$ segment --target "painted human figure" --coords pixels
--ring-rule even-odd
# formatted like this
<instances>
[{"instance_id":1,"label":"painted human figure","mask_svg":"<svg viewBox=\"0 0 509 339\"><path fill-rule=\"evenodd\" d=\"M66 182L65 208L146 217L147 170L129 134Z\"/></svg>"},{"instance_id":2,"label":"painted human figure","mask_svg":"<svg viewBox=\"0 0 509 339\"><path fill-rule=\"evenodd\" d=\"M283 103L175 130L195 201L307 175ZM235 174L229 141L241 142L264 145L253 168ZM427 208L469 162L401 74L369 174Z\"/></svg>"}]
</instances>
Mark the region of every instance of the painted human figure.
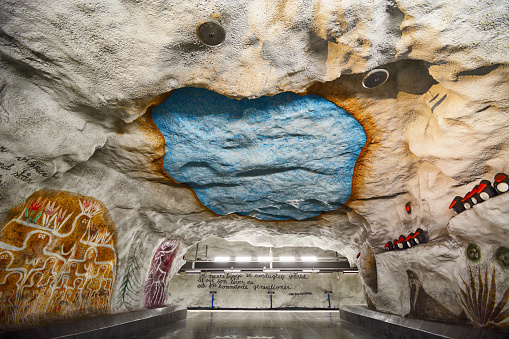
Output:
<instances>
[{"instance_id":1,"label":"painted human figure","mask_svg":"<svg viewBox=\"0 0 509 339\"><path fill-rule=\"evenodd\" d=\"M0 230L0 244L4 244L0 253L0 330L4 330L36 325L43 321L70 318L80 315L107 313L115 274L116 250L115 227L105 207L98 200L88 197L79 197L69 192L38 191L26 200L24 207L13 207L11 215L16 217L6 220ZM92 294L102 287L99 306L92 307Z\"/></svg>"},{"instance_id":2,"label":"painted human figure","mask_svg":"<svg viewBox=\"0 0 509 339\"><path fill-rule=\"evenodd\" d=\"M151 265L145 285L145 308L156 308L165 306L165 284L178 248L179 244L178 240L172 239L163 242L156 251L151 263Z\"/></svg>"}]
</instances>

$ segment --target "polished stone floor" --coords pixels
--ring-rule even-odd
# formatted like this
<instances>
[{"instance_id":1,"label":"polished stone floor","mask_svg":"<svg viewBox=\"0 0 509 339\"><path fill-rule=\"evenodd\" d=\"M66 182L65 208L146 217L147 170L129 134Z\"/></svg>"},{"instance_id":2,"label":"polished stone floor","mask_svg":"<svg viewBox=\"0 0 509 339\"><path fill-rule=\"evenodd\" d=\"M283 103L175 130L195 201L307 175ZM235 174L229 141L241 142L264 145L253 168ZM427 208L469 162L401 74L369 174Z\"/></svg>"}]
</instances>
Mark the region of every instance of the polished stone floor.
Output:
<instances>
[{"instance_id":1,"label":"polished stone floor","mask_svg":"<svg viewBox=\"0 0 509 339\"><path fill-rule=\"evenodd\" d=\"M304 338L306 339L319 338L385 338L380 335L348 322L339 319L339 311L224 311L216 310L214 311L188 311L187 319L162 327L152 330L141 338L147 339L158 338L176 338L180 339L193 338L200 339L209 338L234 339Z\"/></svg>"}]
</instances>

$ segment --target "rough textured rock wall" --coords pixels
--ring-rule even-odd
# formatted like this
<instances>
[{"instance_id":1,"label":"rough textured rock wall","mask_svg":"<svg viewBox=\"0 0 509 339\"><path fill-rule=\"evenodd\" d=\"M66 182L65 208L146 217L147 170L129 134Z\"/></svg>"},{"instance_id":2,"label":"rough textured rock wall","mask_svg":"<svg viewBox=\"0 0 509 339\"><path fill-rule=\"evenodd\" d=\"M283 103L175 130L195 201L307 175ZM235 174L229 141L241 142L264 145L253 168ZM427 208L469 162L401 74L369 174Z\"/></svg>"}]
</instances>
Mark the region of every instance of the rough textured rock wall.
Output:
<instances>
[{"instance_id":1,"label":"rough textured rock wall","mask_svg":"<svg viewBox=\"0 0 509 339\"><path fill-rule=\"evenodd\" d=\"M169 290L171 300L181 305L191 307L210 308L212 304L211 291L216 293L214 297L214 307L221 308L270 308L270 292L274 292L272 303L273 308L328 308L329 295L332 308L337 308L342 305L353 304L365 304L365 297L363 284L358 274L350 272L319 273L299 272L233 272L211 271L198 274L180 272L180 274L173 277L170 283ZM216 257L249 257L253 260L257 260L260 256L264 257L271 256L278 262L281 256L294 256L298 262L307 256L314 256L320 261L343 261L347 259L334 252L310 247L295 247L289 246L274 248L259 246L253 246L244 241L227 241L220 238L211 237L188 249L186 254L187 260L195 260L199 263L205 261L212 261Z\"/></svg>"},{"instance_id":2,"label":"rough textured rock wall","mask_svg":"<svg viewBox=\"0 0 509 339\"><path fill-rule=\"evenodd\" d=\"M329 295L331 308L337 308L343 305L365 303L364 292L360 278L357 274L346 274L340 273L338 278L338 273L283 274L279 273L248 273L236 274L228 273L221 275L206 273L199 275L188 275L184 274L176 276L171 280L170 294L174 302L192 307L208 308L212 307L212 298L211 291L216 292L214 296L214 308L272 308L329 308ZM269 292L274 292L271 306L271 300Z\"/></svg>"},{"instance_id":3,"label":"rough textured rock wall","mask_svg":"<svg viewBox=\"0 0 509 339\"><path fill-rule=\"evenodd\" d=\"M338 251L352 262L366 240L372 246L377 265L378 292L366 290L377 309L404 315L418 314L423 304L439 309L432 299L446 305L455 317L475 318L473 303L463 303L460 288L467 290L460 277L469 284L468 268L495 271L497 304L506 288L508 271L497 260L500 247L507 247L506 196L499 196L457 216L447 207L454 196L467 194L479 179L491 180L496 172L509 172L508 64L507 1L476 2L466 1L318 1L310 3L291 1L212 1L205 4L122 1L102 2L77 0L63 4L46 1L5 1L0 4L0 216L5 227L18 206L34 193L43 190L44 207L49 205L50 190L63 191L99 200L107 208L117 231L115 292L109 306L111 313L139 307L151 263L161 243L176 238L180 244L161 284L168 284L168 279L179 267L185 248L209 236L273 246L314 246ZM234 215L219 216L202 206L188 186L177 183L163 171L164 141L146 109L163 101L173 89L185 87L202 87L233 98L253 98L287 91L319 95L346 109L362 124L368 139L354 170L351 197L342 208L300 221L265 221ZM201 44L196 35L196 24L210 17L216 18L226 30L226 40L215 48ZM429 243L400 252L381 253L385 243L420 227L428 233ZM18 309L34 295L22 294L28 285L2 289L2 305ZM375 67L387 68L391 76L385 84L369 91L360 84L366 72ZM468 244L477 243L483 258L475 263L466 258ZM9 250L10 242L27 240L22 235L0 239L2 251ZM3 264L2 272L19 272L19 279L27 279L29 272ZM137 286L128 292L121 287L134 278ZM454 321L446 311L439 320ZM404 210L409 201L413 209L409 215ZM79 285L73 289L100 291ZM11 327L25 325L14 318ZM57 296L57 303L65 304L64 296Z\"/></svg>"},{"instance_id":4,"label":"rough textured rock wall","mask_svg":"<svg viewBox=\"0 0 509 339\"><path fill-rule=\"evenodd\" d=\"M319 249L315 247L297 246L299 247L291 246L271 247L270 243L259 243L258 246L253 246L245 241L239 241L225 240L221 238L214 237L210 237L205 240L189 248L186 254L187 260L198 260L196 261L212 260L216 257L227 257L250 256L254 260L259 256L271 256L271 252L273 258L277 258L281 256L292 256L298 259L307 256L314 256L318 259L343 261L348 259L341 256L335 251ZM252 235L254 237L263 237L263 233L259 232Z\"/></svg>"}]
</instances>

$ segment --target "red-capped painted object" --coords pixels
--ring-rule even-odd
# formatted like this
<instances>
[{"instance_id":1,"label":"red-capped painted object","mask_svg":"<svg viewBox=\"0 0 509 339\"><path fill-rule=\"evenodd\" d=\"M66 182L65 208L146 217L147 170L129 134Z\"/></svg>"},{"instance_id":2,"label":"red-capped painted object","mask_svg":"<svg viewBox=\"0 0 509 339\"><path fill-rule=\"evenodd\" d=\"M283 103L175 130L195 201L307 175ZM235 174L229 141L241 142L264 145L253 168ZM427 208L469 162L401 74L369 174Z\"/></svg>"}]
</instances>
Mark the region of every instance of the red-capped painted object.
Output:
<instances>
[{"instance_id":1,"label":"red-capped painted object","mask_svg":"<svg viewBox=\"0 0 509 339\"><path fill-rule=\"evenodd\" d=\"M399 239L398 237L397 246L401 249L407 249L408 247L408 245L405 240L406 238L402 235L400 235Z\"/></svg>"},{"instance_id":2,"label":"red-capped painted object","mask_svg":"<svg viewBox=\"0 0 509 339\"><path fill-rule=\"evenodd\" d=\"M411 208L411 203L409 202L407 202L405 206L406 213L409 214L410 214L412 209Z\"/></svg>"},{"instance_id":3,"label":"red-capped painted object","mask_svg":"<svg viewBox=\"0 0 509 339\"><path fill-rule=\"evenodd\" d=\"M414 238L417 244L423 244L428 242L427 237L423 230L420 228L418 228L414 234Z\"/></svg>"},{"instance_id":4,"label":"red-capped painted object","mask_svg":"<svg viewBox=\"0 0 509 339\"><path fill-rule=\"evenodd\" d=\"M494 187L492 186L490 181L486 180L481 180L481 181L478 186L477 192L479 196L479 198L483 201L485 201L497 195L498 194Z\"/></svg>"},{"instance_id":5,"label":"red-capped painted object","mask_svg":"<svg viewBox=\"0 0 509 339\"><path fill-rule=\"evenodd\" d=\"M360 257L361 253L359 252L356 257L358 259Z\"/></svg>"},{"instance_id":6,"label":"red-capped painted object","mask_svg":"<svg viewBox=\"0 0 509 339\"><path fill-rule=\"evenodd\" d=\"M474 204L471 198L471 193L473 192L469 192L462 198L461 202L462 202L464 206L467 210L473 207Z\"/></svg>"},{"instance_id":7,"label":"red-capped painted object","mask_svg":"<svg viewBox=\"0 0 509 339\"><path fill-rule=\"evenodd\" d=\"M410 233L408 237L407 236L406 241L409 247L413 247L418 245L417 244L414 238L415 234L416 233Z\"/></svg>"},{"instance_id":8,"label":"red-capped painted object","mask_svg":"<svg viewBox=\"0 0 509 339\"><path fill-rule=\"evenodd\" d=\"M483 201L480 197L478 191L478 189L479 185L476 185L470 193L471 194L472 194L471 198L474 204L478 204L482 202Z\"/></svg>"},{"instance_id":9,"label":"red-capped painted object","mask_svg":"<svg viewBox=\"0 0 509 339\"><path fill-rule=\"evenodd\" d=\"M388 241L384 247L385 249L390 251L394 250L394 247L392 241L389 241L389 243Z\"/></svg>"},{"instance_id":10,"label":"red-capped painted object","mask_svg":"<svg viewBox=\"0 0 509 339\"><path fill-rule=\"evenodd\" d=\"M495 176L493 185L496 190L499 194L509 191L509 178L507 174L503 173L497 173Z\"/></svg>"},{"instance_id":11,"label":"red-capped painted object","mask_svg":"<svg viewBox=\"0 0 509 339\"><path fill-rule=\"evenodd\" d=\"M453 209L453 211L457 214L461 213L461 212L465 211L465 207L462 201L462 197L458 196L456 196L452 202L449 207L449 209Z\"/></svg>"},{"instance_id":12,"label":"red-capped painted object","mask_svg":"<svg viewBox=\"0 0 509 339\"><path fill-rule=\"evenodd\" d=\"M393 246L394 250L400 250L400 248L398 246L398 240L394 240L393 242Z\"/></svg>"},{"instance_id":13,"label":"red-capped painted object","mask_svg":"<svg viewBox=\"0 0 509 339\"><path fill-rule=\"evenodd\" d=\"M476 203L477 205L477 200L475 197L475 196L477 192L477 188L475 188L470 191L470 192L466 194L462 200L462 201L464 204L466 209L472 208ZM470 207L467 207L468 206Z\"/></svg>"}]
</instances>

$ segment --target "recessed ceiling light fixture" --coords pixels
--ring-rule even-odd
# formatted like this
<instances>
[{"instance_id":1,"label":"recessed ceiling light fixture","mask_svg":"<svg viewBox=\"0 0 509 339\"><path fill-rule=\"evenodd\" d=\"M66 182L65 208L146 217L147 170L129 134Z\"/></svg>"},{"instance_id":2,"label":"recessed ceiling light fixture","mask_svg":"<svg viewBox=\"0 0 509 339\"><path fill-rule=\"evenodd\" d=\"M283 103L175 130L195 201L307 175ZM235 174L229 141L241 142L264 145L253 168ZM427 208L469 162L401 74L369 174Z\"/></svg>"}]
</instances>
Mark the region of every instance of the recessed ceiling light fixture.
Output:
<instances>
[{"instance_id":1,"label":"recessed ceiling light fixture","mask_svg":"<svg viewBox=\"0 0 509 339\"><path fill-rule=\"evenodd\" d=\"M362 83L363 87L368 89L372 89L378 87L382 85L387 81L389 77L389 73L387 70L383 69L376 69L372 70L363 78Z\"/></svg>"},{"instance_id":2,"label":"recessed ceiling light fixture","mask_svg":"<svg viewBox=\"0 0 509 339\"><path fill-rule=\"evenodd\" d=\"M214 262L228 262L230 259L230 257L215 257L214 260Z\"/></svg>"},{"instance_id":3,"label":"recessed ceiling light fixture","mask_svg":"<svg viewBox=\"0 0 509 339\"><path fill-rule=\"evenodd\" d=\"M216 46L220 44L225 40L226 34L224 29L221 24L217 19L213 18L209 18L197 24L196 32L197 36L200 41L206 45L211 46Z\"/></svg>"},{"instance_id":4,"label":"recessed ceiling light fixture","mask_svg":"<svg viewBox=\"0 0 509 339\"><path fill-rule=\"evenodd\" d=\"M315 256L302 256L301 259L301 261L306 262L315 262L317 261L317 257Z\"/></svg>"},{"instance_id":5,"label":"recessed ceiling light fixture","mask_svg":"<svg viewBox=\"0 0 509 339\"><path fill-rule=\"evenodd\" d=\"M273 261L273 257L269 256L259 256L257 260L259 262L269 262Z\"/></svg>"},{"instance_id":6,"label":"recessed ceiling light fixture","mask_svg":"<svg viewBox=\"0 0 509 339\"><path fill-rule=\"evenodd\" d=\"M291 256L280 256L279 259L280 262L293 262L295 261L295 257Z\"/></svg>"},{"instance_id":7,"label":"recessed ceiling light fixture","mask_svg":"<svg viewBox=\"0 0 509 339\"><path fill-rule=\"evenodd\" d=\"M237 262L249 262L251 261L251 257L243 256L239 257L236 257L235 260Z\"/></svg>"}]
</instances>

